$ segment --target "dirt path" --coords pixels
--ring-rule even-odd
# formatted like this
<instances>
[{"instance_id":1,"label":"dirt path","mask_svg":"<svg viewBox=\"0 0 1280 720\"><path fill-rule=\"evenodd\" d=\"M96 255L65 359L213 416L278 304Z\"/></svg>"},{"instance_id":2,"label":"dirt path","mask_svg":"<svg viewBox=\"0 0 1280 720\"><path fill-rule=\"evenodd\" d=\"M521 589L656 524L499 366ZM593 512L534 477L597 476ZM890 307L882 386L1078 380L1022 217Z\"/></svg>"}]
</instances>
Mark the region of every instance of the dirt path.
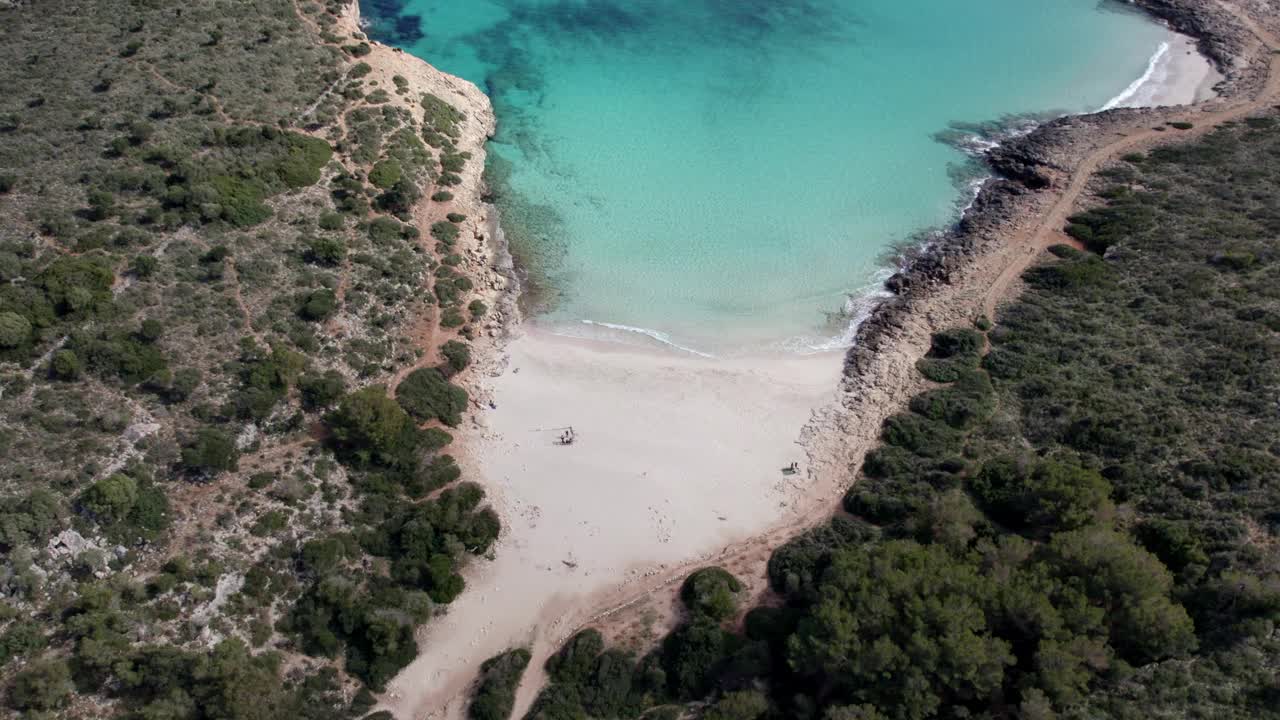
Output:
<instances>
[{"instance_id":1,"label":"dirt path","mask_svg":"<svg viewBox=\"0 0 1280 720\"><path fill-rule=\"evenodd\" d=\"M1193 122L1191 130L1153 130L1148 119L1118 133L1116 139L1090 152L1077 165L1062 188L1048 191L1057 195L1038 218L1031 218L999 248L979 260L985 267L971 275L934 304L938 307L913 323L876 373L874 382L858 387L854 407L836 419L817 419L812 426L816 435L810 461L822 471L804 500L811 512L710 557L698 558L647 579L642 588L631 587L588 598L568 610L558 632L541 634L533 648L533 660L519 690L513 718L523 717L546 681L541 663L567 638L587 625L599 628L614 642L642 647L674 623L678 610L672 596L679 584L693 568L713 563L727 567L747 583L750 594L758 600L767 594L765 568L772 549L828 517L839 494L832 477L859 465L863 454L876 444L881 420L901 408L921 385L913 363L926 350L929 334L936 328L983 311L992 318L999 304L1017 295L1021 275L1050 245L1069 241L1062 228L1083 197L1095 172L1117 157L1163 144L1187 142L1221 125L1263 111L1280 101L1280 55L1272 54L1264 87L1251 98L1210 111L1198 106L1170 115L1165 121ZM1219 3L1273 52L1280 47L1275 36L1233 5Z\"/></svg>"}]
</instances>

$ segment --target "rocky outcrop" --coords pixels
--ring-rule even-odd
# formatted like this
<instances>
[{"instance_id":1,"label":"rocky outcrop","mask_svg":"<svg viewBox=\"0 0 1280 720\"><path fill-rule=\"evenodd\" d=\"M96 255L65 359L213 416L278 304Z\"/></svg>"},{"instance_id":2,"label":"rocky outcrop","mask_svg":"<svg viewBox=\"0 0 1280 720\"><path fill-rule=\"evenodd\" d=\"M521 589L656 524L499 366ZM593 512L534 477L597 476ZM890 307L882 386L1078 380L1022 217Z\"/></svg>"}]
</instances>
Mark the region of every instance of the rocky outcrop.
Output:
<instances>
[{"instance_id":1,"label":"rocky outcrop","mask_svg":"<svg viewBox=\"0 0 1280 720\"><path fill-rule=\"evenodd\" d=\"M880 303L860 326L845 361L845 389L852 392L875 382L880 354L899 338L938 289L951 284L959 272L993 245L1016 230L1018 222L1034 215L1056 185L1065 181L1079 162L1121 129L1161 125L1179 110L1169 108L1115 109L1088 115L1069 116L1046 122L1028 134L1008 139L983 157L995 177L986 183L959 223L925 245L904 254L899 270L884 285L893 295ZM1132 0L1175 30L1196 38L1202 51L1225 77L1217 88L1220 97L1211 104L1248 96L1264 84L1270 56L1264 48L1258 48L1242 23L1215 0ZM1254 0L1237 0L1246 5Z\"/></svg>"}]
</instances>

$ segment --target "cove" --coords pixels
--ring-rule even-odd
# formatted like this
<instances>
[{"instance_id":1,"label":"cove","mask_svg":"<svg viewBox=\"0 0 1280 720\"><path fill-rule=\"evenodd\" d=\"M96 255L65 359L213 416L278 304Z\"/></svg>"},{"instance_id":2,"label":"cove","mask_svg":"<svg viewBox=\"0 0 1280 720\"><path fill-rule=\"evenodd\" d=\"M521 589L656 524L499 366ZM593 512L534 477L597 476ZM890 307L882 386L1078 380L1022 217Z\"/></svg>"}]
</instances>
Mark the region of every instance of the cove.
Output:
<instances>
[{"instance_id":1,"label":"cove","mask_svg":"<svg viewBox=\"0 0 1280 720\"><path fill-rule=\"evenodd\" d=\"M1127 102L1141 92L1133 83L1151 72L1171 33L1122 3L1093 0L794 0L466 0L367 0L361 4L372 35L480 85L493 99L500 131L490 145L491 175L512 249L531 273L541 322L558 332L639 343L663 342L690 352L719 356L771 350L805 351L840 347L862 298L879 284L889 249L954 220L970 198L981 170L957 143L938 140L950 127L1090 110Z\"/></svg>"}]
</instances>

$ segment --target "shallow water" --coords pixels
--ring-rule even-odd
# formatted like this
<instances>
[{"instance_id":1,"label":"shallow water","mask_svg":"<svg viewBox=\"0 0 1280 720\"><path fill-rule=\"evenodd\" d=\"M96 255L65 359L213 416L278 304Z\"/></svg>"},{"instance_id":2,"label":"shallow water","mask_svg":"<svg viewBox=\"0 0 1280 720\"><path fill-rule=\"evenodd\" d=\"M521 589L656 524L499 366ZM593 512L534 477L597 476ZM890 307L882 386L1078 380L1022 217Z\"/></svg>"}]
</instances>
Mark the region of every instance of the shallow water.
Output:
<instances>
[{"instance_id":1,"label":"shallow water","mask_svg":"<svg viewBox=\"0 0 1280 720\"><path fill-rule=\"evenodd\" d=\"M503 221L514 247L542 283L548 310L542 320L566 332L664 342L711 355L780 347L797 350L840 344L856 298L874 288L890 247L951 221L971 197L978 169L961 150L936 138L955 123L984 123L1010 117L1100 109L1141 76L1169 33L1118 3L1089 0L656 0L363 0L362 9L374 35L480 85L493 99L501 127L490 149L503 188Z\"/></svg>"}]
</instances>

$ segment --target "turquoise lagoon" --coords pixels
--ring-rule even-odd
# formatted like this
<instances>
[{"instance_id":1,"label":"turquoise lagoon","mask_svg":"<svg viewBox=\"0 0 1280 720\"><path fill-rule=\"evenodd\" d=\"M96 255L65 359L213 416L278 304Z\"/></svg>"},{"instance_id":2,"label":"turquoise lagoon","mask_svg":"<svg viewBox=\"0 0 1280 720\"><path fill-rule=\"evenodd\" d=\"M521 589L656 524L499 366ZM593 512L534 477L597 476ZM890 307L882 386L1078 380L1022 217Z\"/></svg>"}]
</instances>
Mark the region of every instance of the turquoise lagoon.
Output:
<instances>
[{"instance_id":1,"label":"turquoise lagoon","mask_svg":"<svg viewBox=\"0 0 1280 720\"><path fill-rule=\"evenodd\" d=\"M1119 2L1083 0L366 0L361 5L374 35L477 84L492 96L500 130L489 149L501 184L503 220L518 256L531 268L546 304L538 320L560 332L650 343L643 334L691 351L719 355L774 349L800 350L836 347L847 341L851 318L884 274L891 248L954 221L971 196L981 168L955 144L938 139L949 128L1102 108L1140 77L1169 32Z\"/></svg>"}]
</instances>

